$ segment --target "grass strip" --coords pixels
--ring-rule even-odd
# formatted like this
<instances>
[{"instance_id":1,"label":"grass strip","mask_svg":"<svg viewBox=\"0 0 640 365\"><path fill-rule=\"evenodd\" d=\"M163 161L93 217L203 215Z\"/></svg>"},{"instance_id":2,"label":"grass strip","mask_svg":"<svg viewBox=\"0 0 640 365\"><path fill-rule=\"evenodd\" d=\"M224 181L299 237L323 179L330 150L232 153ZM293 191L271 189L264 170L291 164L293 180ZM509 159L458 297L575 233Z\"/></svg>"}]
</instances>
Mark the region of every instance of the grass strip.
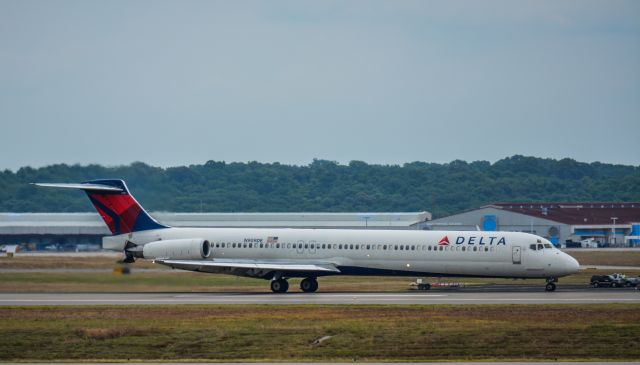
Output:
<instances>
[{"instance_id":1,"label":"grass strip","mask_svg":"<svg viewBox=\"0 0 640 365\"><path fill-rule=\"evenodd\" d=\"M269 283L265 280L231 276L227 275L171 271L163 272L138 272L134 269L131 275L121 275L96 272L50 272L0 273L0 292L178 292L270 292ZM416 278L406 277L370 277L337 276L319 278L321 291L345 292L358 291L380 292L387 291L405 291L409 289L409 284ZM544 286L544 279L534 279L522 280L487 278L444 278L445 281L463 282L467 285L486 284L523 284ZM587 286L591 275L611 273L605 270L582 270L580 273L560 279L559 285L579 284ZM300 279L291 279L290 283L291 290L297 290ZM636 271L629 270L624 273L633 276L640 274L640 270ZM428 281L433 282L439 279L430 277Z\"/></svg>"},{"instance_id":2,"label":"grass strip","mask_svg":"<svg viewBox=\"0 0 640 365\"><path fill-rule=\"evenodd\" d=\"M147 360L274 361L374 361L559 360L637 360L640 356L640 306L631 304L599 305L420 305L416 306L334 305L323 306L307 305L224 305L144 306L0 307L0 336L3 340L3 350L0 354L0 361L41 361ZM313 342L325 336L332 336L318 344Z\"/></svg>"}]
</instances>

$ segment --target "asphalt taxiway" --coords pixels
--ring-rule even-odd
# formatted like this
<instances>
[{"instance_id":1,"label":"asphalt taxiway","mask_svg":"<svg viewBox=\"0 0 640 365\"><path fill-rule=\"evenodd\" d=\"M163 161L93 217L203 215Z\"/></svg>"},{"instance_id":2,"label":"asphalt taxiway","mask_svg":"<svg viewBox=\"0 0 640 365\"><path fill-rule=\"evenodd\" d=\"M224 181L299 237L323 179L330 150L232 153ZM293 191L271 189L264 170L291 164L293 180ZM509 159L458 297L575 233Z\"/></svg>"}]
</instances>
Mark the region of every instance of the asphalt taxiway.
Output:
<instances>
[{"instance_id":1,"label":"asphalt taxiway","mask_svg":"<svg viewBox=\"0 0 640 365\"><path fill-rule=\"evenodd\" d=\"M0 306L14 305L142 305L165 304L281 304L394 304L398 305L419 304L582 304L609 303L640 303L640 291L627 288L615 289L590 289L586 288L558 290L554 292L547 292L537 287L485 291L474 289L453 291L449 290L440 290L405 292L378 292L374 293L358 292L322 292L312 293L290 292L285 294L261 293L108 293L0 293Z\"/></svg>"}]
</instances>

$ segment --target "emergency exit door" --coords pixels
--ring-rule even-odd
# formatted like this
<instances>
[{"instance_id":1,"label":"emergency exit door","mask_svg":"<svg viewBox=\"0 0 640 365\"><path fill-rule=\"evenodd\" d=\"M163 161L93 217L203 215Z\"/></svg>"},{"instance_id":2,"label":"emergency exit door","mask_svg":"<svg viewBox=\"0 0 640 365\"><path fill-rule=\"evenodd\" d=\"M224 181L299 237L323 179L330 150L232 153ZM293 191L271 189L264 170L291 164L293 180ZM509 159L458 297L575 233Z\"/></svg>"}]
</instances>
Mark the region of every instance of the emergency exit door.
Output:
<instances>
[{"instance_id":1,"label":"emergency exit door","mask_svg":"<svg viewBox=\"0 0 640 365\"><path fill-rule=\"evenodd\" d=\"M521 247L519 246L513 246L512 251L512 258L513 264L521 264Z\"/></svg>"}]
</instances>

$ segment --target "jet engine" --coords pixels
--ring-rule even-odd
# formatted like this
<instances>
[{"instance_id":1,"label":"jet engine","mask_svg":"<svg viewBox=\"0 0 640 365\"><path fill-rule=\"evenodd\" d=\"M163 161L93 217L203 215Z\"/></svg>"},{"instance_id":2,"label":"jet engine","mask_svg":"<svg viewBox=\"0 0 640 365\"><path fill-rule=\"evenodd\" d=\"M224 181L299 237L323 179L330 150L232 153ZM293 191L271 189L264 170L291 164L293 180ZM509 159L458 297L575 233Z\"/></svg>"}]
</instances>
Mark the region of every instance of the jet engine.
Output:
<instances>
[{"instance_id":1,"label":"jet engine","mask_svg":"<svg viewBox=\"0 0 640 365\"><path fill-rule=\"evenodd\" d=\"M205 259L209 257L211 253L211 245L209 241L202 239L174 239L172 240L166 240L156 241L145 244L142 248L142 257L146 259Z\"/></svg>"}]
</instances>

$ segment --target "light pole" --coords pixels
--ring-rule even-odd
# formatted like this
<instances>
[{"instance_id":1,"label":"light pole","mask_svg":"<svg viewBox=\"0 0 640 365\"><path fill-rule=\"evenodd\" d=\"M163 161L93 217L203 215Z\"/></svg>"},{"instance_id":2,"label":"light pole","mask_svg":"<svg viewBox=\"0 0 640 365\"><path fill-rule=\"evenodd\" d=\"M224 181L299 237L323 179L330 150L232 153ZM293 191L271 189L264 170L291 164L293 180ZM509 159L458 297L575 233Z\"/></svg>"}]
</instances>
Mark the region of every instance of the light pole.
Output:
<instances>
[{"instance_id":1,"label":"light pole","mask_svg":"<svg viewBox=\"0 0 640 365\"><path fill-rule=\"evenodd\" d=\"M618 218L619 217L611 217L612 221L613 221L612 230L612 242L615 247L616 241L616 233L615 229L616 221Z\"/></svg>"},{"instance_id":2,"label":"light pole","mask_svg":"<svg viewBox=\"0 0 640 365\"><path fill-rule=\"evenodd\" d=\"M368 216L364 216L363 218L365 221L365 229L368 229L368 220L372 217Z\"/></svg>"}]
</instances>

